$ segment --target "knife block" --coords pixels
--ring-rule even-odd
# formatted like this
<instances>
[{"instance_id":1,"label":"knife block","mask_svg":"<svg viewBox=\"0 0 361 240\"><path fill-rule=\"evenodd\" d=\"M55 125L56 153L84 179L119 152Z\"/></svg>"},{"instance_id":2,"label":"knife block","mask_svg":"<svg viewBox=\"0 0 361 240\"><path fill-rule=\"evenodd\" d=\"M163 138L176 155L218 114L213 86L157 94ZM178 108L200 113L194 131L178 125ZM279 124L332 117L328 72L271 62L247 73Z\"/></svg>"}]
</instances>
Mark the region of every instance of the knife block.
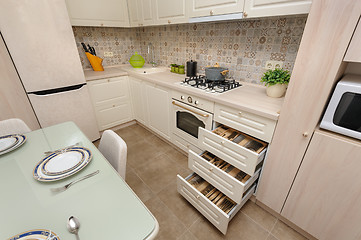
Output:
<instances>
[{"instance_id":1,"label":"knife block","mask_svg":"<svg viewBox=\"0 0 361 240\"><path fill-rule=\"evenodd\" d=\"M102 63L103 59L93 55L88 52L85 52L86 55L94 71L104 71L104 69L102 65Z\"/></svg>"}]
</instances>

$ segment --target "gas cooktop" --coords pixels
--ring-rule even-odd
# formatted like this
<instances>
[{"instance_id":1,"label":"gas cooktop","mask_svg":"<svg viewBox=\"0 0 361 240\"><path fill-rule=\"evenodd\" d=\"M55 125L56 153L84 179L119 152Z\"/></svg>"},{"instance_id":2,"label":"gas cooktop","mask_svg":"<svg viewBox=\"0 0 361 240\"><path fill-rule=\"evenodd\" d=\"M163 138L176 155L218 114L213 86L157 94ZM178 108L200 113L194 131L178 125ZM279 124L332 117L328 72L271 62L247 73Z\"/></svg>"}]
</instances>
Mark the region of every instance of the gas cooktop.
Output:
<instances>
[{"instance_id":1,"label":"gas cooktop","mask_svg":"<svg viewBox=\"0 0 361 240\"><path fill-rule=\"evenodd\" d=\"M199 76L185 78L185 80L181 82L181 85L194 87L211 93L222 93L235 88L242 86L241 84L233 79L226 79L222 81L216 81L208 80L205 75L197 75Z\"/></svg>"}]
</instances>

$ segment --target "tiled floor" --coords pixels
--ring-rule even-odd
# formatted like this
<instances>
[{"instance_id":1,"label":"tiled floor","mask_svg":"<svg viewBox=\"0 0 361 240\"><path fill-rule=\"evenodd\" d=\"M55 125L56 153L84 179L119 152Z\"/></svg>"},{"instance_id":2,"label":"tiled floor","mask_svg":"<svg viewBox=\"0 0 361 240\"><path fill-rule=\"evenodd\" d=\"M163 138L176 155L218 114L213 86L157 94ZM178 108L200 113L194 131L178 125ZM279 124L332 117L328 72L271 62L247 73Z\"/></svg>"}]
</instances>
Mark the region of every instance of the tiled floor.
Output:
<instances>
[{"instance_id":1,"label":"tiled floor","mask_svg":"<svg viewBox=\"0 0 361 240\"><path fill-rule=\"evenodd\" d=\"M283 223L250 201L246 204L230 223L227 234L225 236L221 233L211 224L177 192L176 185L176 175L179 174L184 177L192 173L187 167L187 157L165 142L137 124L116 131L126 142L128 146L128 152L126 181L157 219L160 226L160 230L157 239L198 240L227 239L248 240L291 240L306 239Z\"/></svg>"}]
</instances>

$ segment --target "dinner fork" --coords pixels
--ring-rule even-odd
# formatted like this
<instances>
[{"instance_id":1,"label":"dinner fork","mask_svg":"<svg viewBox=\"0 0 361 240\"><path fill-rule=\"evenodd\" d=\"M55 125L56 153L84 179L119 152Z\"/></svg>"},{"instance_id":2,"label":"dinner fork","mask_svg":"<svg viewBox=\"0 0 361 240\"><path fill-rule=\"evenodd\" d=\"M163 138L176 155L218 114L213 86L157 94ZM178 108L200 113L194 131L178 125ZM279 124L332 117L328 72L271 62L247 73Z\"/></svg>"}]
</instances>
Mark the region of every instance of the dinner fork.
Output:
<instances>
[{"instance_id":1,"label":"dinner fork","mask_svg":"<svg viewBox=\"0 0 361 240\"><path fill-rule=\"evenodd\" d=\"M56 188L51 188L50 190L53 192L62 192L66 190L76 183L77 183L93 176L99 173L100 171L98 170L94 172L84 176L67 184L64 186Z\"/></svg>"},{"instance_id":2,"label":"dinner fork","mask_svg":"<svg viewBox=\"0 0 361 240\"><path fill-rule=\"evenodd\" d=\"M81 145L80 144L80 142L78 142L74 144L60 149L49 151L44 152L45 155L48 155L52 153L68 149L73 147Z\"/></svg>"}]
</instances>

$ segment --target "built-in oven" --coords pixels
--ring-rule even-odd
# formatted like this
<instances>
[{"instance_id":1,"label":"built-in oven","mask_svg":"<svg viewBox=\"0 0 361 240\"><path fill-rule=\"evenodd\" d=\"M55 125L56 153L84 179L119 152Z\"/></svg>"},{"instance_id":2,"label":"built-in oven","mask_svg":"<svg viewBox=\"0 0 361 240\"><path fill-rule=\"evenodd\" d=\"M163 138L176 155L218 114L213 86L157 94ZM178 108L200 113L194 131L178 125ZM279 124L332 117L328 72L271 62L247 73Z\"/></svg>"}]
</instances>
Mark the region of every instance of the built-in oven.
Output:
<instances>
[{"instance_id":1,"label":"built-in oven","mask_svg":"<svg viewBox=\"0 0 361 240\"><path fill-rule=\"evenodd\" d=\"M208 101L200 98L177 92L173 92L172 101L172 109L173 129L173 133L177 139L175 141L178 146L177 142L183 142L180 147L185 150L190 149L190 144L194 147L198 148L198 128L201 127L210 130L212 129L213 119L213 102Z\"/></svg>"}]
</instances>

